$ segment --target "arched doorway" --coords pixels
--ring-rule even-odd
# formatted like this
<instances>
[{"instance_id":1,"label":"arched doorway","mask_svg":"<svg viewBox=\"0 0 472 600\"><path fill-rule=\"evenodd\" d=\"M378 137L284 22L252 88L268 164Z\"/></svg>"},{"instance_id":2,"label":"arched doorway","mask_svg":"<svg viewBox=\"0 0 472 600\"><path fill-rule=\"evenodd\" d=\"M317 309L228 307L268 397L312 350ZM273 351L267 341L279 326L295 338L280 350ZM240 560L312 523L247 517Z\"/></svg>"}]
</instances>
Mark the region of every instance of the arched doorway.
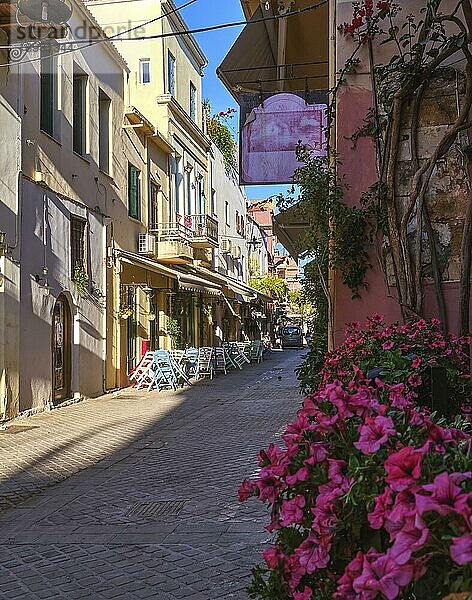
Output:
<instances>
[{"instance_id":1,"label":"arched doorway","mask_svg":"<svg viewBox=\"0 0 472 600\"><path fill-rule=\"evenodd\" d=\"M63 293L58 298L54 307L52 329L52 347L53 369L53 398L54 402L58 402L70 397L71 391L71 314L69 302Z\"/></svg>"}]
</instances>

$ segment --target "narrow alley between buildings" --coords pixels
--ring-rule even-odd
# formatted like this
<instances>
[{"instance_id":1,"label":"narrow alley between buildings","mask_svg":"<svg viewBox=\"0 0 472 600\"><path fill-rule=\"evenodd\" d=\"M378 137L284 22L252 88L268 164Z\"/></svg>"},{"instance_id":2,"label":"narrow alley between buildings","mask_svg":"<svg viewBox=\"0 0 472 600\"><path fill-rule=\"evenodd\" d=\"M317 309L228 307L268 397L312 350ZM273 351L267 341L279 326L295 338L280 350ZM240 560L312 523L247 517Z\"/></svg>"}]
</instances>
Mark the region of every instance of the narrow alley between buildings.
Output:
<instances>
[{"instance_id":1,"label":"narrow alley between buildings","mask_svg":"<svg viewBox=\"0 0 472 600\"><path fill-rule=\"evenodd\" d=\"M257 451L279 435L284 425L292 419L300 402L294 369L300 362L300 351L274 352L270 361L174 392L146 392L129 389L13 422L0 435L0 551L3 557L0 569L0 598L8 599L139 598L205 600L229 598L244 600L250 573L270 535L263 530L268 518L263 507L251 502L240 506L236 492L242 479L255 473Z\"/></svg>"}]
</instances>

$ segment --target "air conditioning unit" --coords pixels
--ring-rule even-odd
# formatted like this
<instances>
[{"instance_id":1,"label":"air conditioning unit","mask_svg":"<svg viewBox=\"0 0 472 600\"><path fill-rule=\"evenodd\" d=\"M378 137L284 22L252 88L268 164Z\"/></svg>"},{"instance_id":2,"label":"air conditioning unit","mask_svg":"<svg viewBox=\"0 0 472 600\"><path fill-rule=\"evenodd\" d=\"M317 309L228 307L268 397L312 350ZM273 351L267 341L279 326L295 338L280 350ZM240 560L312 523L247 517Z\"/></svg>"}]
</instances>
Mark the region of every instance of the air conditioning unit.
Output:
<instances>
[{"instance_id":1,"label":"air conditioning unit","mask_svg":"<svg viewBox=\"0 0 472 600\"><path fill-rule=\"evenodd\" d=\"M155 255L155 243L156 241L155 236L147 233L140 233L138 236L138 253L144 255Z\"/></svg>"},{"instance_id":2,"label":"air conditioning unit","mask_svg":"<svg viewBox=\"0 0 472 600\"><path fill-rule=\"evenodd\" d=\"M227 239L222 239L220 245L220 252L226 254L231 253L232 249L232 245L231 240Z\"/></svg>"},{"instance_id":3,"label":"air conditioning unit","mask_svg":"<svg viewBox=\"0 0 472 600\"><path fill-rule=\"evenodd\" d=\"M240 259L241 257L241 247L239 246L233 246L232 250L232 254L235 259Z\"/></svg>"}]
</instances>

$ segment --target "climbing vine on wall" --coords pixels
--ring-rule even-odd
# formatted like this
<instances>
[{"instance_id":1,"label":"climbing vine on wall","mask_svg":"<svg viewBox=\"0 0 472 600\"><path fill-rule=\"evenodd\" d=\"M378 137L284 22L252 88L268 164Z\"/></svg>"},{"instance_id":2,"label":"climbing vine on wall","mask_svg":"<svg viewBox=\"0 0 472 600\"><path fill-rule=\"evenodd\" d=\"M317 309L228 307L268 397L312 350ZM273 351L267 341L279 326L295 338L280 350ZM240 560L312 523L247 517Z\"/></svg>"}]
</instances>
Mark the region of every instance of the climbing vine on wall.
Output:
<instances>
[{"instance_id":1,"label":"climbing vine on wall","mask_svg":"<svg viewBox=\"0 0 472 600\"><path fill-rule=\"evenodd\" d=\"M472 8L470 0L452 2L441 0L428 0L418 14L406 14L407 2L402 6L391 2L364 0L353 3L352 20L340 28L352 45L351 62L367 54L373 93L372 108L360 130L353 133L353 143L361 136L371 136L376 142L379 179L375 187L378 205L384 218L382 225L386 236L385 241L395 280L395 294L405 317L424 312L424 285L427 278L433 283L441 322L447 324L448 318L443 288L442 248L432 218L429 197L432 182L438 171L438 163L454 154L460 155L464 174L470 178L470 140L467 134L472 128L470 113L472 106L472 54L470 50L472 27ZM455 90L457 109L452 117L443 110L442 117L449 116L428 155L424 157L419 154L420 118L431 101L437 102L448 85ZM469 333L469 312L472 242L472 205L470 191L465 215L455 215L464 219L460 249L461 274L460 289L461 334ZM409 167L407 196L402 195L398 161L404 159L405 139L408 145ZM376 59L380 46L393 49L389 62L377 63ZM336 89L343 85L351 68L342 71ZM425 256L430 264L425 270ZM383 266L386 273L388 264L384 261Z\"/></svg>"}]
</instances>

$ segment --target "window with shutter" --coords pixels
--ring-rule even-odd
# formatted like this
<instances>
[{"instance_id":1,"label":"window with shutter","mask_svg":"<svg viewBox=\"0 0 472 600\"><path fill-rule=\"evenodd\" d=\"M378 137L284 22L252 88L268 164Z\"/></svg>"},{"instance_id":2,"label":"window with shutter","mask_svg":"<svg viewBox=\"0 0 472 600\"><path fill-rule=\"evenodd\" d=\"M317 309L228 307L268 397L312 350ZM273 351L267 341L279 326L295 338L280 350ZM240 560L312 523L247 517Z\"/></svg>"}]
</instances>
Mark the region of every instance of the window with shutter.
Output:
<instances>
[{"instance_id":1,"label":"window with shutter","mask_svg":"<svg viewBox=\"0 0 472 600\"><path fill-rule=\"evenodd\" d=\"M47 45L41 48L40 84L40 129L52 136L54 135L54 111L56 95L56 86L55 59L51 47Z\"/></svg>"},{"instance_id":2,"label":"window with shutter","mask_svg":"<svg viewBox=\"0 0 472 600\"><path fill-rule=\"evenodd\" d=\"M169 50L168 53L168 93L175 97L175 58Z\"/></svg>"},{"instance_id":3,"label":"window with shutter","mask_svg":"<svg viewBox=\"0 0 472 600\"><path fill-rule=\"evenodd\" d=\"M135 166L130 163L128 165L128 194L129 212L129 216L138 220L139 220L140 216L140 187L139 176L140 172Z\"/></svg>"},{"instance_id":4,"label":"window with shutter","mask_svg":"<svg viewBox=\"0 0 472 600\"><path fill-rule=\"evenodd\" d=\"M196 89L195 85L191 82L190 83L190 117L192 121L196 122Z\"/></svg>"},{"instance_id":5,"label":"window with shutter","mask_svg":"<svg viewBox=\"0 0 472 600\"><path fill-rule=\"evenodd\" d=\"M81 155L85 154L86 147L85 140L86 110L86 77L79 75L75 75L73 78L73 148L75 152Z\"/></svg>"},{"instance_id":6,"label":"window with shutter","mask_svg":"<svg viewBox=\"0 0 472 600\"><path fill-rule=\"evenodd\" d=\"M83 268L86 272L87 267L86 260L86 238L85 234L86 230L86 220L76 217L71 217L70 224L71 264L71 276L72 278L77 267Z\"/></svg>"}]
</instances>

